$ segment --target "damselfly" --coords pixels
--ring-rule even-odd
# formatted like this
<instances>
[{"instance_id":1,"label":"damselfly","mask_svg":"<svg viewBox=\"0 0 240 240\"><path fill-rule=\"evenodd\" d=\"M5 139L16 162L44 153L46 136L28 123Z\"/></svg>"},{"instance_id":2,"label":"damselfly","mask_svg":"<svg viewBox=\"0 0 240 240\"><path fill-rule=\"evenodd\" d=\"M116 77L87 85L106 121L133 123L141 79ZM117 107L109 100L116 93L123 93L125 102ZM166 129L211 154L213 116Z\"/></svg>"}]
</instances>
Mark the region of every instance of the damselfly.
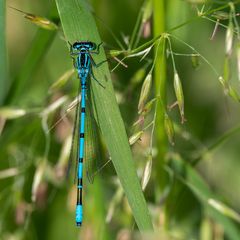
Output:
<instances>
[{"instance_id":1,"label":"damselfly","mask_svg":"<svg viewBox=\"0 0 240 240\"><path fill-rule=\"evenodd\" d=\"M99 64L95 64L91 54L99 54L99 50L101 43L98 45L92 42L87 41L85 42L75 42L74 44L70 44L70 53L73 58L74 67L77 69L78 75L80 79L81 87L81 97L80 112L76 114L79 114L79 127L78 144L77 175L77 193L76 216L76 225L81 226L83 218L82 196L83 188L83 163L85 158L84 154L85 150L84 146L85 142L85 118L90 116L85 116L86 112L87 83L87 79L89 75L100 84L101 87L105 87L94 77L92 70L92 66L96 67L102 64L104 61Z\"/></svg>"}]
</instances>

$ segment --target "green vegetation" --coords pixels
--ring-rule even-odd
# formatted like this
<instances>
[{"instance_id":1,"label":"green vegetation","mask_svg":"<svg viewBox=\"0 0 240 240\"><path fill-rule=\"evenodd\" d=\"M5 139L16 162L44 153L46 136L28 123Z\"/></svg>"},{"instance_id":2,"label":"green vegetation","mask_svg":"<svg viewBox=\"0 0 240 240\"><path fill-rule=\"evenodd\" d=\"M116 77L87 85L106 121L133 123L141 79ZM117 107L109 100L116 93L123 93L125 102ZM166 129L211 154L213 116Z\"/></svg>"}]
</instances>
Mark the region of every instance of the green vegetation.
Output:
<instances>
[{"instance_id":1,"label":"green vegetation","mask_svg":"<svg viewBox=\"0 0 240 240\"><path fill-rule=\"evenodd\" d=\"M2 0L0 14L1 41L0 118L0 239L161 239L238 240L240 235L240 193L238 184L240 167L238 142L240 129L239 123L240 40L239 15L240 1L170 0L119 1L75 0L56 0L55 2L41 1L34 3L26 1L21 5L15 0L8 7ZM76 186L73 182L75 162L71 165L70 176L66 177L71 150L74 113L79 82L69 52L69 44L77 41L90 41L103 44L98 55L93 56L95 62L109 61L93 69L94 75L106 88L101 87L95 80L89 81L94 113L101 136L101 143L98 150L99 160L92 185L84 177L84 222L81 228L75 227Z\"/></svg>"}]
</instances>

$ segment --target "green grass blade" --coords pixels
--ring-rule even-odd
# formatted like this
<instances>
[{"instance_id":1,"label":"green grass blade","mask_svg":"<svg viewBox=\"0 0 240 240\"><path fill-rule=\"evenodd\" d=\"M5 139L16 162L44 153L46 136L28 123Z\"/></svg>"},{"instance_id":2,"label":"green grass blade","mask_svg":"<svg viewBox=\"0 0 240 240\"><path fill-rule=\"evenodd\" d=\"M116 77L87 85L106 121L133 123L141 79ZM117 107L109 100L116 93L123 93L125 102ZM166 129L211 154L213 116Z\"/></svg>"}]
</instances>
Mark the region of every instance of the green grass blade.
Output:
<instances>
[{"instance_id":1,"label":"green grass blade","mask_svg":"<svg viewBox=\"0 0 240 240\"><path fill-rule=\"evenodd\" d=\"M50 47L53 40L57 32L58 31L48 31L44 29L39 28L33 41L30 49L27 56L24 61L20 72L14 81L15 82L11 85L7 98L7 104L14 104L19 103L20 96L24 93L31 83L32 78L31 78L33 73L37 69L38 65L46 54L49 47ZM49 18L55 18L57 13L56 12L56 8L54 5L51 10Z\"/></svg>"},{"instance_id":2,"label":"green grass blade","mask_svg":"<svg viewBox=\"0 0 240 240\"><path fill-rule=\"evenodd\" d=\"M229 140L232 136L240 132L240 126L237 126L227 131L213 142L213 143L201 152L200 152L199 156L196 157L192 163L192 165L196 165L200 160L204 159L204 156L212 152L221 145L225 142Z\"/></svg>"},{"instance_id":3,"label":"green grass blade","mask_svg":"<svg viewBox=\"0 0 240 240\"><path fill-rule=\"evenodd\" d=\"M165 110L164 108L166 104L166 75L165 44L165 38L160 43L158 48L155 48L155 54L157 54L156 61L154 69L154 75L155 95L156 97L161 96L161 100L162 104L158 104L157 109L157 115L156 122L159 124L156 124L155 135L156 141L158 148L158 153L156 159L156 167L158 168L157 175L159 184L160 192L165 186L166 182L166 177L163 169L165 156L167 149L167 138L165 133L164 122L164 116ZM155 0L153 2L153 7L154 11L153 16L153 26L154 38L160 36L165 30L165 6L164 0L159 1Z\"/></svg>"},{"instance_id":4,"label":"green grass blade","mask_svg":"<svg viewBox=\"0 0 240 240\"><path fill-rule=\"evenodd\" d=\"M172 162L171 162L174 173L180 181L182 181L195 195L203 205L208 215L210 215L212 218L223 226L225 231L229 238L230 239L238 239L239 233L239 231L235 224L229 219L229 215L224 214L209 204L209 200L212 199L218 199L219 197L211 192L211 191L207 184L204 180L197 172L197 171L188 164L183 161L180 157L180 156L175 155L177 156L173 157ZM170 168L167 170L172 171Z\"/></svg>"},{"instance_id":5,"label":"green grass blade","mask_svg":"<svg viewBox=\"0 0 240 240\"><path fill-rule=\"evenodd\" d=\"M94 71L95 77L107 88L103 88L95 81L91 81L91 85L93 92L98 122L105 142L107 146L117 173L129 202L135 219L140 231L152 230L153 228L147 207L136 172L132 158L127 136L114 93L109 71L106 63L101 66L98 70ZM86 1L68 0L70 1L56 0L57 5L66 39L72 43L78 40L87 40L92 41L98 44L101 42L94 20L86 5ZM102 47L99 55L93 56L96 63L106 59Z\"/></svg>"},{"instance_id":6,"label":"green grass blade","mask_svg":"<svg viewBox=\"0 0 240 240\"><path fill-rule=\"evenodd\" d=\"M2 0L0 3L0 54L0 74L1 72L0 81L0 105L2 105L8 88L8 78L7 59L6 40L6 4L4 0Z\"/></svg>"}]
</instances>

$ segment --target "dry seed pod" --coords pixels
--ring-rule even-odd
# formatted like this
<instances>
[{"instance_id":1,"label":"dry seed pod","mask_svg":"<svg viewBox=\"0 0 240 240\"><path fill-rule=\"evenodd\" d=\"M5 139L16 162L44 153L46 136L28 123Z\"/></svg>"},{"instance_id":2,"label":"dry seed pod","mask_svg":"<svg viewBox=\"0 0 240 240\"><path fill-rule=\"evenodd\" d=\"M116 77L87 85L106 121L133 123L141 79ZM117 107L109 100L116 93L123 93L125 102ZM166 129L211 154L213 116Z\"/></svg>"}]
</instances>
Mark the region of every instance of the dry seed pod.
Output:
<instances>
[{"instance_id":1,"label":"dry seed pod","mask_svg":"<svg viewBox=\"0 0 240 240\"><path fill-rule=\"evenodd\" d=\"M181 81L177 72L175 72L174 75L174 87L175 93L177 100L178 105L182 121L181 119L182 124L183 123L186 121L184 115L184 97L182 87Z\"/></svg>"},{"instance_id":2,"label":"dry seed pod","mask_svg":"<svg viewBox=\"0 0 240 240\"><path fill-rule=\"evenodd\" d=\"M171 145L172 145L176 144L174 142L174 129L172 121L169 117L167 113L165 113L164 121L164 125L167 136L169 141Z\"/></svg>"},{"instance_id":3,"label":"dry seed pod","mask_svg":"<svg viewBox=\"0 0 240 240\"><path fill-rule=\"evenodd\" d=\"M57 30L58 28L58 26L53 22L46 18L42 17L29 13L23 11L15 8L13 7L9 7L15 10L24 14L23 16L30 21L36 25L44 29L51 30Z\"/></svg>"},{"instance_id":4,"label":"dry seed pod","mask_svg":"<svg viewBox=\"0 0 240 240\"><path fill-rule=\"evenodd\" d=\"M142 178L141 185L143 191L144 191L150 179L152 170L152 156L150 153L148 156L147 162L145 166Z\"/></svg>"},{"instance_id":5,"label":"dry seed pod","mask_svg":"<svg viewBox=\"0 0 240 240\"><path fill-rule=\"evenodd\" d=\"M153 11L153 7L152 0L147 0L144 5L143 10L142 22L143 24L149 20L151 16Z\"/></svg>"},{"instance_id":6,"label":"dry seed pod","mask_svg":"<svg viewBox=\"0 0 240 240\"><path fill-rule=\"evenodd\" d=\"M138 109L140 113L144 107L146 101L149 95L151 87L152 78L152 74L150 72L146 77L142 86L142 87L139 100Z\"/></svg>"},{"instance_id":7,"label":"dry seed pod","mask_svg":"<svg viewBox=\"0 0 240 240\"><path fill-rule=\"evenodd\" d=\"M211 15L215 18L220 20L224 20L229 19L229 14L225 12L221 11L217 11L215 12Z\"/></svg>"},{"instance_id":8,"label":"dry seed pod","mask_svg":"<svg viewBox=\"0 0 240 240\"><path fill-rule=\"evenodd\" d=\"M58 26L56 24L49 20L49 19L38 16L31 14L26 14L24 17L32 22L38 26L45 29L50 30L57 30L58 28Z\"/></svg>"},{"instance_id":9,"label":"dry seed pod","mask_svg":"<svg viewBox=\"0 0 240 240\"><path fill-rule=\"evenodd\" d=\"M227 56L230 56L232 52L233 42L234 30L234 28L231 17L229 20L229 24L227 29L225 41L225 51Z\"/></svg>"},{"instance_id":10,"label":"dry seed pod","mask_svg":"<svg viewBox=\"0 0 240 240\"><path fill-rule=\"evenodd\" d=\"M9 168L7 169L1 170L0 173L0 179L3 179L18 175L20 171L19 170L18 168Z\"/></svg>"},{"instance_id":11,"label":"dry seed pod","mask_svg":"<svg viewBox=\"0 0 240 240\"><path fill-rule=\"evenodd\" d=\"M153 99L147 102L141 112L138 113L142 115L145 116L151 111L153 104L157 99L158 98L153 98Z\"/></svg>"},{"instance_id":12,"label":"dry seed pod","mask_svg":"<svg viewBox=\"0 0 240 240\"><path fill-rule=\"evenodd\" d=\"M141 137L144 132L145 131L140 131L132 135L129 139L129 144L132 145L138 141Z\"/></svg>"},{"instance_id":13,"label":"dry seed pod","mask_svg":"<svg viewBox=\"0 0 240 240\"><path fill-rule=\"evenodd\" d=\"M208 200L208 204L214 208L219 212L220 212L224 215L229 217L235 220L239 223L240 223L240 215L239 213L235 211L231 208L223 203L215 199L209 198Z\"/></svg>"},{"instance_id":14,"label":"dry seed pod","mask_svg":"<svg viewBox=\"0 0 240 240\"><path fill-rule=\"evenodd\" d=\"M37 193L41 183L43 180L44 175L46 168L46 162L45 160L41 160L41 161L36 170L35 173L32 186L32 197L31 197L33 202L37 201L36 200Z\"/></svg>"},{"instance_id":15,"label":"dry seed pod","mask_svg":"<svg viewBox=\"0 0 240 240\"><path fill-rule=\"evenodd\" d=\"M0 108L0 117L4 119L13 119L21 117L25 115L26 115L27 111L23 109L19 109L7 107L4 107Z\"/></svg>"},{"instance_id":16,"label":"dry seed pod","mask_svg":"<svg viewBox=\"0 0 240 240\"><path fill-rule=\"evenodd\" d=\"M143 36L144 38L148 38L151 34L151 24L150 20L146 22L143 24Z\"/></svg>"},{"instance_id":17,"label":"dry seed pod","mask_svg":"<svg viewBox=\"0 0 240 240\"><path fill-rule=\"evenodd\" d=\"M144 38L146 38L150 36L151 32L151 24L150 19L152 15L153 9L153 7L152 0L147 0L144 5L142 9L143 9L142 24L142 30Z\"/></svg>"}]
</instances>

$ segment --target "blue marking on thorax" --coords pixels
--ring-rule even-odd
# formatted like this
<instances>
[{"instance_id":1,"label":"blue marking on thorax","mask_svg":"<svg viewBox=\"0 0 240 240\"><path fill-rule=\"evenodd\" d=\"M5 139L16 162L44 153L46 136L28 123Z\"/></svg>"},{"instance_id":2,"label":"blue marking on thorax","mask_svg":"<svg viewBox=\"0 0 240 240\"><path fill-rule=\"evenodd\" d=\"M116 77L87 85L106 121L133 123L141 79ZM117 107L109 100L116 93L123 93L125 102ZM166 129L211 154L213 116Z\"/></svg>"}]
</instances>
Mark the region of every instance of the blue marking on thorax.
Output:
<instances>
[{"instance_id":1,"label":"blue marking on thorax","mask_svg":"<svg viewBox=\"0 0 240 240\"><path fill-rule=\"evenodd\" d=\"M86 48L81 48L81 49L77 58L77 66L76 66L78 70L78 75L79 73L80 78L84 78L86 79L88 75L90 68L91 59L90 58L90 54Z\"/></svg>"}]
</instances>

